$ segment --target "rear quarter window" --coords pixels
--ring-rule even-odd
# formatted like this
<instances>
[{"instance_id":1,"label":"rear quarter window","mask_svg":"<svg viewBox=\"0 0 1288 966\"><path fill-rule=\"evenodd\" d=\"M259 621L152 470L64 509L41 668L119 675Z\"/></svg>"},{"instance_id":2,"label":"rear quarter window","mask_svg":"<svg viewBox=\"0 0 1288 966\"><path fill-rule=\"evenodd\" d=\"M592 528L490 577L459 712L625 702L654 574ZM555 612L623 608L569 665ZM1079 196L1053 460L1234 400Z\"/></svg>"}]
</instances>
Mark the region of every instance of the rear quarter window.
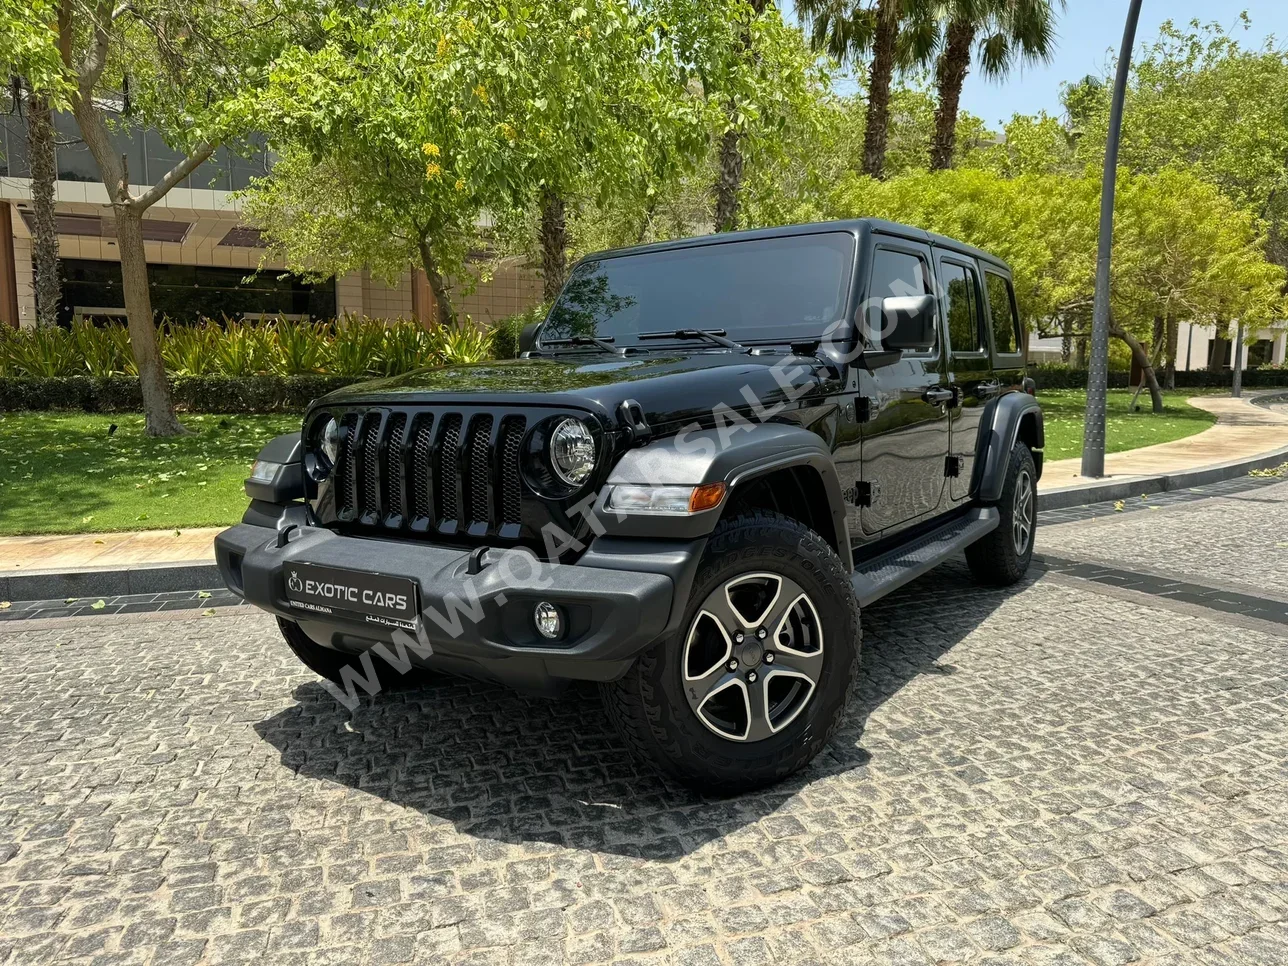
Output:
<instances>
[{"instance_id":1,"label":"rear quarter window","mask_svg":"<svg viewBox=\"0 0 1288 966\"><path fill-rule=\"evenodd\" d=\"M1021 333L1015 308L1012 287L1009 280L986 269L985 275L994 348L996 354L1017 354L1021 352Z\"/></svg>"}]
</instances>

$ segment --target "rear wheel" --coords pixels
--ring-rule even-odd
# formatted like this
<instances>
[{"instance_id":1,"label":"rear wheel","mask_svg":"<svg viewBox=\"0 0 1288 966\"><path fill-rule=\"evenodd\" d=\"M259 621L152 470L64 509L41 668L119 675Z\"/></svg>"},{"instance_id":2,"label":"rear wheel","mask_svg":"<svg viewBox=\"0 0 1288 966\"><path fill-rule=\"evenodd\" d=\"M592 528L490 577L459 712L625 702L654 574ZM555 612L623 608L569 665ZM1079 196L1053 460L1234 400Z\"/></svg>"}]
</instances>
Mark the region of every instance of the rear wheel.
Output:
<instances>
[{"instance_id":1,"label":"rear wheel","mask_svg":"<svg viewBox=\"0 0 1288 966\"><path fill-rule=\"evenodd\" d=\"M621 680L604 686L605 705L626 741L682 781L711 790L731 793L771 784L806 766L825 746L839 724L857 677L860 629L858 609L847 574L835 552L820 536L793 520L773 513L756 513L721 522L708 543L678 635L651 646Z\"/></svg>"},{"instance_id":2,"label":"rear wheel","mask_svg":"<svg viewBox=\"0 0 1288 966\"><path fill-rule=\"evenodd\" d=\"M966 549L967 562L975 578L982 583L997 586L1008 586L1020 580L1026 573L1032 556L1037 519L1036 470L1031 452L1026 444L1017 441L1010 455L1006 478L998 505L1001 520L997 528Z\"/></svg>"}]
</instances>

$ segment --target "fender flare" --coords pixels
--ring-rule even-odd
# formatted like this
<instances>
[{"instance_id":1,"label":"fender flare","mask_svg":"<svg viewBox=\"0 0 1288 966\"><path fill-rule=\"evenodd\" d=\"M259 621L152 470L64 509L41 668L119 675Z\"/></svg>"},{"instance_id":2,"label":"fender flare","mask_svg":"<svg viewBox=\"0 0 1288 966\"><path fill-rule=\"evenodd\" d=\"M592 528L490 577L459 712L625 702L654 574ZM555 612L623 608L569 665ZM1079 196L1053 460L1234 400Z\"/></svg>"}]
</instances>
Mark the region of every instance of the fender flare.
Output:
<instances>
[{"instance_id":1,"label":"fender flare","mask_svg":"<svg viewBox=\"0 0 1288 966\"><path fill-rule=\"evenodd\" d=\"M821 479L833 532L821 534L835 545L847 571L852 569L845 502L829 445L815 433L793 424L768 423L753 426L683 432L630 451L619 460L598 495L594 509L599 524L607 535L669 539L691 539L708 535L718 523L730 496L715 508L686 516L647 514L621 515L605 507L608 496L615 484L685 485L724 482L732 493L745 484L774 471L798 467L815 471Z\"/></svg>"},{"instance_id":2,"label":"fender flare","mask_svg":"<svg viewBox=\"0 0 1288 966\"><path fill-rule=\"evenodd\" d=\"M1000 499L1005 480L1010 454L1019 435L1021 426L1026 418L1033 418L1036 428L1035 463L1039 479L1042 471L1042 448L1044 444L1044 427L1042 410L1037 400L1027 393L1011 392L997 399L991 407L980 433L975 468L976 478L973 488L982 504L995 503Z\"/></svg>"}]
</instances>

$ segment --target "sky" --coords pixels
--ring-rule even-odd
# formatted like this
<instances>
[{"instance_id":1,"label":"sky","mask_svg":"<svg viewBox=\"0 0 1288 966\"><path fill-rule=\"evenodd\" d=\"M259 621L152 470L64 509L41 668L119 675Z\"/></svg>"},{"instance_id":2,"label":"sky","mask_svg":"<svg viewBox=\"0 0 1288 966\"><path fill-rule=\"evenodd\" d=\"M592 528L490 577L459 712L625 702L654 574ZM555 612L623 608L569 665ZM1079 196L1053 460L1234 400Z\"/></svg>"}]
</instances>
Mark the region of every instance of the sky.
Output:
<instances>
[{"instance_id":1,"label":"sky","mask_svg":"<svg viewBox=\"0 0 1288 966\"><path fill-rule=\"evenodd\" d=\"M1061 82L1076 80L1090 74L1103 74L1120 44L1129 0L1070 0L1058 29L1058 48L1049 64L1025 68L1000 84L986 80L973 73L968 76L962 92L962 107L995 128L1016 113L1031 114L1043 109L1056 116L1062 112L1059 99ZM1242 47L1259 47L1272 33L1279 42L1288 46L1288 2L1284 0L1144 0L1136 40L1136 48L1155 39L1159 25L1168 18L1182 25L1197 17L1204 22L1216 21L1228 29L1236 25L1240 11L1248 11L1252 29L1235 31Z\"/></svg>"}]
</instances>

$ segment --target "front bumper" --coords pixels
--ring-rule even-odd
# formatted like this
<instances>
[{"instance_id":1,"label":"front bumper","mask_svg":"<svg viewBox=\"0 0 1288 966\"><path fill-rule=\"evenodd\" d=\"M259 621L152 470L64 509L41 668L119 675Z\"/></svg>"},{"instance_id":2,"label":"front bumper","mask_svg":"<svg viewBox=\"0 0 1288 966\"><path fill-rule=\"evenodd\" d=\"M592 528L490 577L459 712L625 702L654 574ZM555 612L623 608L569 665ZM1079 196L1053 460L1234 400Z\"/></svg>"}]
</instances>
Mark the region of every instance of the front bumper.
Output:
<instances>
[{"instance_id":1,"label":"front bumper","mask_svg":"<svg viewBox=\"0 0 1288 966\"><path fill-rule=\"evenodd\" d=\"M689 543L601 538L574 564L546 564L524 551L489 549L479 573L468 574L470 551L409 541L345 536L315 526L299 525L280 548L276 528L243 523L217 535L215 542L216 559L225 584L248 602L297 624L319 645L356 654L380 642L392 645L400 632L339 614L322 615L294 607L286 597L284 570L292 564L306 563L413 579L420 589L421 632L412 632L412 639L430 643L431 654L408 655L420 666L491 679L529 690L551 690L567 680L607 681L621 677L642 650L676 626L704 541ZM569 616L565 639L554 644L539 637L530 619L534 605L543 599L555 603Z\"/></svg>"}]
</instances>

